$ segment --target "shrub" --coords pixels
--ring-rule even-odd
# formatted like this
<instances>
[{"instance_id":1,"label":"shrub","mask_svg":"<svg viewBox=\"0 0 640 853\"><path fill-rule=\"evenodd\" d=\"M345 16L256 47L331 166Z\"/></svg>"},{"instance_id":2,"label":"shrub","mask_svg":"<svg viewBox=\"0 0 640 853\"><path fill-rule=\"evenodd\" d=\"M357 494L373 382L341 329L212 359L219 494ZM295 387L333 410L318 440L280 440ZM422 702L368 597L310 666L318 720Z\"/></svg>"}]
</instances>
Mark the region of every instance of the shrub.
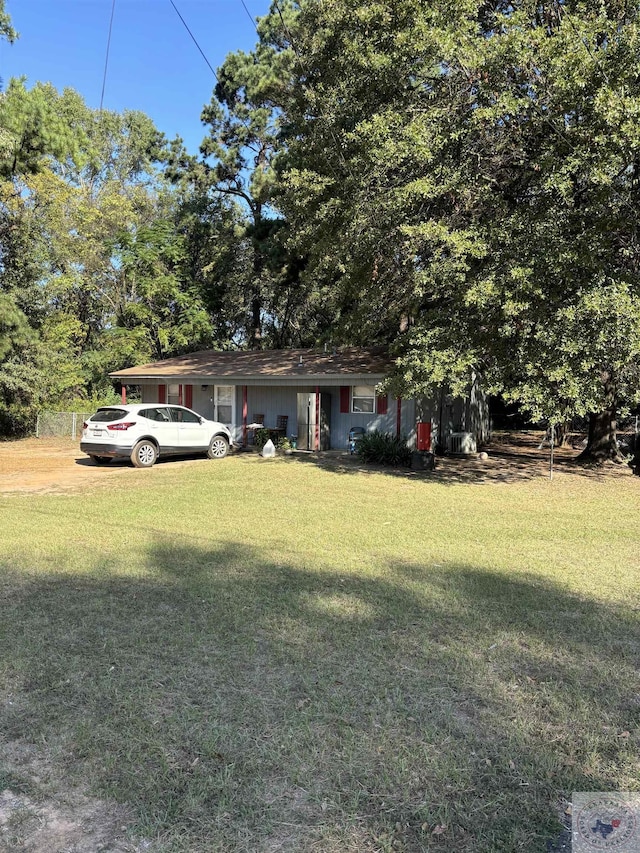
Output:
<instances>
[{"instance_id":1,"label":"shrub","mask_svg":"<svg viewBox=\"0 0 640 853\"><path fill-rule=\"evenodd\" d=\"M37 417L37 408L34 406L17 404L12 404L5 406L0 403L0 437L15 438L24 437L35 433Z\"/></svg>"},{"instance_id":2,"label":"shrub","mask_svg":"<svg viewBox=\"0 0 640 853\"><path fill-rule=\"evenodd\" d=\"M405 437L400 438L387 433L382 433L378 431L365 433L357 443L357 453L363 461L398 467L411 467L411 451L407 445Z\"/></svg>"},{"instance_id":3,"label":"shrub","mask_svg":"<svg viewBox=\"0 0 640 853\"><path fill-rule=\"evenodd\" d=\"M254 445L257 449L261 450L269 439L270 435L269 429L265 428L255 429L254 436Z\"/></svg>"}]
</instances>

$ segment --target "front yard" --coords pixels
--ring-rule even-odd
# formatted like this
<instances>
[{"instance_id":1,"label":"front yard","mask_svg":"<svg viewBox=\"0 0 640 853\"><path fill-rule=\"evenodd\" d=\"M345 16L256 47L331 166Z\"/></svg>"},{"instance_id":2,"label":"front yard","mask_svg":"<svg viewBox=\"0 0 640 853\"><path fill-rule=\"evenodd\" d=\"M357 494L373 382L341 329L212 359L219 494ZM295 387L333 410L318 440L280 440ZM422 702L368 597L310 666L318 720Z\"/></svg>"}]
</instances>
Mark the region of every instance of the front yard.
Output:
<instances>
[{"instance_id":1,"label":"front yard","mask_svg":"<svg viewBox=\"0 0 640 853\"><path fill-rule=\"evenodd\" d=\"M551 483L534 465L504 477L498 464L473 477L464 464L443 466L438 476L365 472L346 464L326 465L240 455L218 462L176 462L142 472L123 466L97 470L52 494L9 489L1 499L0 732L0 844L11 850L93 853L97 850L208 853L227 851L382 851L540 851L561 832L572 791L640 790L640 594L637 531L639 478L631 476L593 476L562 469Z\"/></svg>"}]
</instances>

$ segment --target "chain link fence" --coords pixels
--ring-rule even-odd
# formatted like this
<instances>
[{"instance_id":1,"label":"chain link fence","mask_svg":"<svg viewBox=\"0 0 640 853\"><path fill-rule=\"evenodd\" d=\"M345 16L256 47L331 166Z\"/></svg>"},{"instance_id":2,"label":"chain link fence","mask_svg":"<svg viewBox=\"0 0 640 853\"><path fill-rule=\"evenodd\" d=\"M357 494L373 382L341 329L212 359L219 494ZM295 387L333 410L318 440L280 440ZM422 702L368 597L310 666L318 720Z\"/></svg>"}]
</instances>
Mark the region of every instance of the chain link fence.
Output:
<instances>
[{"instance_id":1,"label":"chain link fence","mask_svg":"<svg viewBox=\"0 0 640 853\"><path fill-rule=\"evenodd\" d=\"M73 440L79 440L82 430L82 424L93 412L80 413L68 412L42 412L38 414L36 426L36 437L41 438L49 438L54 437L63 438L67 437Z\"/></svg>"}]
</instances>

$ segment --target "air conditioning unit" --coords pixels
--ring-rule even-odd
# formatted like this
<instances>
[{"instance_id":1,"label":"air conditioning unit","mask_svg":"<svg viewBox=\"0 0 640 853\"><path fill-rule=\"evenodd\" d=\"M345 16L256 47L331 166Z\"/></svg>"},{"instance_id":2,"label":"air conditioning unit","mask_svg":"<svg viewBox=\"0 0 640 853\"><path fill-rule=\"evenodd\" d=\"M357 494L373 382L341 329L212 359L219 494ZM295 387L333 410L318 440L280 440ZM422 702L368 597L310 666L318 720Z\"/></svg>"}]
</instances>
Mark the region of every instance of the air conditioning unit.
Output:
<instances>
[{"instance_id":1,"label":"air conditioning unit","mask_svg":"<svg viewBox=\"0 0 640 853\"><path fill-rule=\"evenodd\" d=\"M475 436L469 432L453 432L448 436L447 445L448 453L452 455L470 455L477 453L477 448Z\"/></svg>"}]
</instances>

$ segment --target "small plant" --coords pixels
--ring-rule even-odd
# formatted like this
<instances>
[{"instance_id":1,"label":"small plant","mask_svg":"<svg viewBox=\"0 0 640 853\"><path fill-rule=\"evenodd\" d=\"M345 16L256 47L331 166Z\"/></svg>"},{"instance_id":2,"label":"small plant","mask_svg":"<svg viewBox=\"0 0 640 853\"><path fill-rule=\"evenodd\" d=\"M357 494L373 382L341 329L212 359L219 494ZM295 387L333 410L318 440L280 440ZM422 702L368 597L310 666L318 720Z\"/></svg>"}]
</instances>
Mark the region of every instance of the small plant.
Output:
<instances>
[{"instance_id":1,"label":"small plant","mask_svg":"<svg viewBox=\"0 0 640 853\"><path fill-rule=\"evenodd\" d=\"M374 431L363 435L357 444L357 453L364 462L376 463L396 467L411 467L411 451L407 445L406 438L397 437L390 434Z\"/></svg>"},{"instance_id":2,"label":"small plant","mask_svg":"<svg viewBox=\"0 0 640 853\"><path fill-rule=\"evenodd\" d=\"M261 450L270 438L270 434L269 429L263 427L255 430L254 437L254 444L257 449Z\"/></svg>"},{"instance_id":3,"label":"small plant","mask_svg":"<svg viewBox=\"0 0 640 853\"><path fill-rule=\"evenodd\" d=\"M292 446L291 442L289 438L283 435L278 441L277 445L277 449L283 451L291 450Z\"/></svg>"}]
</instances>

